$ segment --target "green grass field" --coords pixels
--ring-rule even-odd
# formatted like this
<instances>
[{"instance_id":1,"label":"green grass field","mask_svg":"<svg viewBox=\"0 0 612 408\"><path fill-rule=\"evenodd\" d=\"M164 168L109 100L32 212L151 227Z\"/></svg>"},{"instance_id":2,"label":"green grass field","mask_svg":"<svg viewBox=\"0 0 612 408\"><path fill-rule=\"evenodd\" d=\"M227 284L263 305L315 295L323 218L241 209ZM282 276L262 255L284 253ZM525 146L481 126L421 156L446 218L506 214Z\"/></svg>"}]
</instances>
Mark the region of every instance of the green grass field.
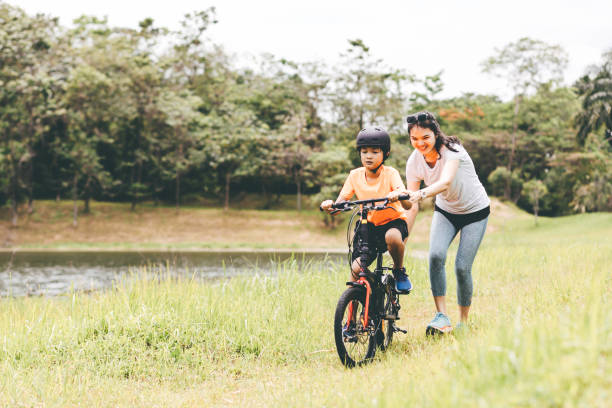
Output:
<instances>
[{"instance_id":1,"label":"green grass field","mask_svg":"<svg viewBox=\"0 0 612 408\"><path fill-rule=\"evenodd\" d=\"M496 222L496 230L486 236L473 268L475 289L469 333L432 340L424 336L425 326L435 312L429 289L426 260L408 259L415 291L402 299L400 326L408 330L408 335L397 334L391 348L368 367L350 370L342 368L335 351L332 329L333 311L348 275L345 265L325 266L315 263L300 269L293 261L282 264L273 276L255 271L251 277L202 283L196 279L178 279L164 271L140 270L111 290L90 294L76 293L54 298L5 298L0 300L0 405L8 407L69 406L177 407L228 406L364 407L379 406L449 407L609 407L612 395L612 214L590 214L542 220L537 228L528 215ZM456 303L452 248L447 262L449 306ZM457 322L458 312L451 306L451 320Z\"/></svg>"}]
</instances>

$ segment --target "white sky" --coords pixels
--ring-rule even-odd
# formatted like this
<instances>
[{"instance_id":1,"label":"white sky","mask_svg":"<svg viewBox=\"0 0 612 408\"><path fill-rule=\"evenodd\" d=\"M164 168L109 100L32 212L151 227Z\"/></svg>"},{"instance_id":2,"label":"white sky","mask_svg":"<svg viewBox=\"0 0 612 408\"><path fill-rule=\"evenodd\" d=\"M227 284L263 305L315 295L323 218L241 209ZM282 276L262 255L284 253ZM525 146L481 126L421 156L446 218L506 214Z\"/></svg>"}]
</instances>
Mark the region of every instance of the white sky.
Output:
<instances>
[{"instance_id":1,"label":"white sky","mask_svg":"<svg viewBox=\"0 0 612 408\"><path fill-rule=\"evenodd\" d=\"M506 98L510 95L504 81L494 79L482 73L479 64L506 44L525 36L562 46L569 54L569 67L565 74L566 83L570 84L582 74L587 66L601 61L601 54L612 47L612 0L514 0L501 2L493 0L436 1L392 0L308 0L297 2L286 0L222 0L214 2L209 0L182 0L141 2L125 0L81 1L65 0L3 0L23 8L28 14L43 13L59 17L62 25L68 26L74 18L83 14L108 17L110 26L137 27L138 22L147 17L153 18L156 25L175 29L185 13L216 7L218 23L209 30L208 35L215 43L222 44L227 52L238 56L238 61L264 52L295 61L323 61L331 65L348 46L348 39L360 38L369 46L374 56L383 59L386 64L423 77L444 70L442 78L445 85L443 97L459 96L462 92L493 93Z\"/></svg>"}]
</instances>

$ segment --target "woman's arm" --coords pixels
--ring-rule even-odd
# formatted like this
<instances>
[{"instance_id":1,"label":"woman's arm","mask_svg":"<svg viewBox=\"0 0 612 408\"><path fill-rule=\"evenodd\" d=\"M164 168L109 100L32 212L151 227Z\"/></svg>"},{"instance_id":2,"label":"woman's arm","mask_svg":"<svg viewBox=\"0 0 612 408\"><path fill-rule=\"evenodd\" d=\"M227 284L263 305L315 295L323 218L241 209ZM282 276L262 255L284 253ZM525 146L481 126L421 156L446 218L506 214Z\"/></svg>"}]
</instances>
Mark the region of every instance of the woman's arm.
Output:
<instances>
[{"instance_id":1,"label":"woman's arm","mask_svg":"<svg viewBox=\"0 0 612 408\"><path fill-rule=\"evenodd\" d=\"M412 202L412 207L407 211L408 219L406 220L408 228L409 233L410 233L414 224L419 208L418 201L412 201L412 197L416 194L418 194L414 192L420 187L420 181L414 182L407 182L407 189L411 197L410 201Z\"/></svg>"},{"instance_id":2,"label":"woman's arm","mask_svg":"<svg viewBox=\"0 0 612 408\"><path fill-rule=\"evenodd\" d=\"M445 191L449 188L459 168L459 159L454 159L446 162L444 166L439 180L426 187L416 192L415 198L410 200L413 204L425 198L435 196L435 195Z\"/></svg>"}]
</instances>

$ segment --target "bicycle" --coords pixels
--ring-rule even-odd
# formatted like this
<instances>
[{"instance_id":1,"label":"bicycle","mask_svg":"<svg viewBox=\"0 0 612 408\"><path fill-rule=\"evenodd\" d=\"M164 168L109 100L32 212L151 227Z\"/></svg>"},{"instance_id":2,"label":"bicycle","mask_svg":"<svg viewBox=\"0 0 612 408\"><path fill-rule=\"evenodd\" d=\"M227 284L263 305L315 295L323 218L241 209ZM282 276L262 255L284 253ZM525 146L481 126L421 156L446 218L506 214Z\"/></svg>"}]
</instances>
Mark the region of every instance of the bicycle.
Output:
<instances>
[{"instance_id":1,"label":"bicycle","mask_svg":"<svg viewBox=\"0 0 612 408\"><path fill-rule=\"evenodd\" d=\"M392 274L384 272L393 270L388 267L383 267L383 255L387 248L377 248L376 267L372 273L365 265L365 259L369 250L368 238L369 230L367 218L369 211L388 209L388 198L348 201L333 204L331 214L354 210L347 229L347 238L349 249L349 266L352 262L351 248L357 248L362 267L357 281L347 281L348 288L340 297L335 311L334 326L334 334L337 351L342 363L350 368L368 363L374 358L377 347L384 351L391 345L394 332L407 332L395 325L400 308L399 295L395 289L395 281ZM400 200L410 199L408 195L399 196ZM353 229L353 222L357 215L359 219ZM357 245L353 242L358 237Z\"/></svg>"}]
</instances>

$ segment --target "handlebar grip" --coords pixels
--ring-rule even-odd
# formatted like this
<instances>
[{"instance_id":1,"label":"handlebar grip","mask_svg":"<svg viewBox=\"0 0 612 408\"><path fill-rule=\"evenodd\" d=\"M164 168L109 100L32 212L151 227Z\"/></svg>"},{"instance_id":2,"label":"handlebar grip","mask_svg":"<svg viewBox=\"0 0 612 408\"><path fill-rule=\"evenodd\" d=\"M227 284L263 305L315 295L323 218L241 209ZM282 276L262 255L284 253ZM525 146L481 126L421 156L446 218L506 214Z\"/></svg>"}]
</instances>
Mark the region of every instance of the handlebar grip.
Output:
<instances>
[{"instance_id":1,"label":"handlebar grip","mask_svg":"<svg viewBox=\"0 0 612 408\"><path fill-rule=\"evenodd\" d=\"M332 208L335 209L340 210L344 210L346 207L346 201L342 201L332 204Z\"/></svg>"},{"instance_id":2,"label":"handlebar grip","mask_svg":"<svg viewBox=\"0 0 612 408\"><path fill-rule=\"evenodd\" d=\"M410 195L408 194L404 194L406 195L400 195L398 198L398 200L408 200L410 199Z\"/></svg>"},{"instance_id":3,"label":"handlebar grip","mask_svg":"<svg viewBox=\"0 0 612 408\"><path fill-rule=\"evenodd\" d=\"M334 210L329 212L332 215L345 210L346 208L346 201L341 201L343 202L333 203L331 207ZM319 210L322 212L325 211L321 206L319 206Z\"/></svg>"}]
</instances>

